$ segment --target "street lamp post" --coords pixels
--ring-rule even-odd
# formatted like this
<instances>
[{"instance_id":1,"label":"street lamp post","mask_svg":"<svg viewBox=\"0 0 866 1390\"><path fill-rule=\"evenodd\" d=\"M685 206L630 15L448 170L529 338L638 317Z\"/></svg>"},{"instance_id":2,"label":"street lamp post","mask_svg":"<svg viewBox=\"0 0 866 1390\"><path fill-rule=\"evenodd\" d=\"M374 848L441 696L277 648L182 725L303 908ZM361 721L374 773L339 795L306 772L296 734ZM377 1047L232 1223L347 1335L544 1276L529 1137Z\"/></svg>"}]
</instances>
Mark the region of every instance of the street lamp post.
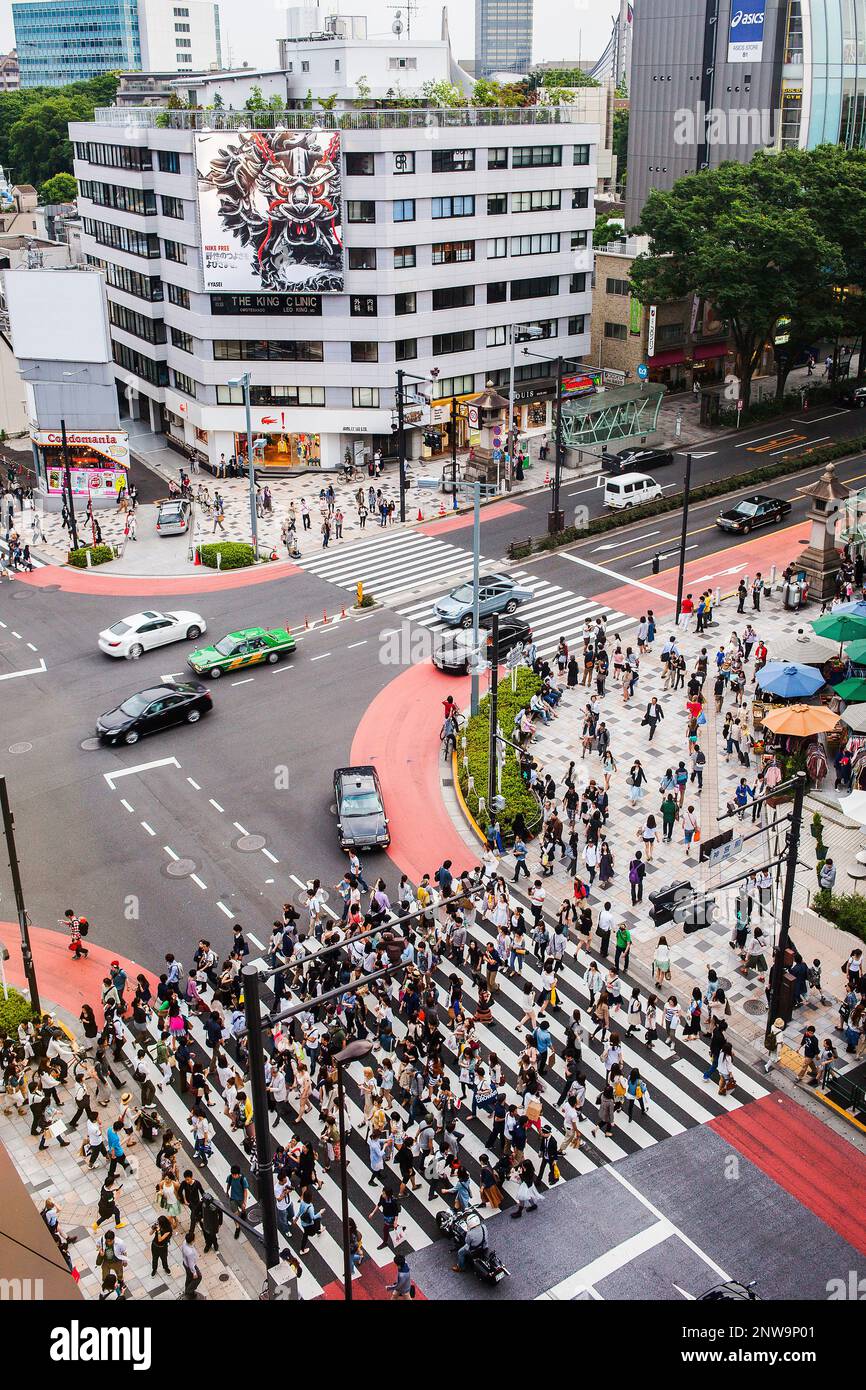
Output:
<instances>
[{"instance_id":1,"label":"street lamp post","mask_svg":"<svg viewBox=\"0 0 866 1390\"><path fill-rule=\"evenodd\" d=\"M507 439L510 463L507 470L506 483L509 490L513 473L513 460L517 436L517 431L513 429L514 407L515 347L517 341L540 338L542 334L541 328L535 325L511 323L509 327L510 355L509 374Z\"/></svg>"},{"instance_id":2,"label":"street lamp post","mask_svg":"<svg viewBox=\"0 0 866 1390\"><path fill-rule=\"evenodd\" d=\"M258 538L255 477L254 469L250 395L251 385L250 372L245 372L241 377L229 379L228 385L233 386L239 385L243 388L246 426L249 499L252 542L256 557L258 557Z\"/></svg>"},{"instance_id":3,"label":"street lamp post","mask_svg":"<svg viewBox=\"0 0 866 1390\"><path fill-rule=\"evenodd\" d=\"M341 1216L343 1250L344 1286L344 1301L352 1301L352 1263L349 1228L348 1178L347 1171L345 1116L345 1102L343 1072L347 1064L369 1054L373 1045L368 1041L359 1039L348 1043L344 1048L333 1056L337 1071L338 1113L340 1152Z\"/></svg>"},{"instance_id":4,"label":"street lamp post","mask_svg":"<svg viewBox=\"0 0 866 1390\"><path fill-rule=\"evenodd\" d=\"M61 432L62 450L64 462L64 481L69 511L70 529L73 549L78 549L79 544L74 505L65 419L61 419Z\"/></svg>"},{"instance_id":5,"label":"street lamp post","mask_svg":"<svg viewBox=\"0 0 866 1390\"><path fill-rule=\"evenodd\" d=\"M22 957L29 990L32 1009L37 1017L41 1017L41 1010L34 963L29 936L29 927L25 905L14 836L14 820L9 803L5 776L0 776L0 810L9 858L9 862L21 938Z\"/></svg>"},{"instance_id":6,"label":"street lamp post","mask_svg":"<svg viewBox=\"0 0 866 1390\"><path fill-rule=\"evenodd\" d=\"M273 1157L265 1080L265 1061L262 1037L262 1022L259 972L251 963L242 968L245 1018L247 1033L251 1095L255 1131L259 1203L261 1208L266 1274L269 1280L271 1270L279 1264L279 1244L276 1201L273 1179Z\"/></svg>"},{"instance_id":7,"label":"street lamp post","mask_svg":"<svg viewBox=\"0 0 866 1390\"><path fill-rule=\"evenodd\" d=\"M768 1009L768 1024L780 1015L782 988L793 898L793 892L797 869L799 845L806 785L806 773L800 772L795 775L793 803L786 856L786 869L780 917L780 926L773 967L773 977Z\"/></svg>"},{"instance_id":8,"label":"street lamp post","mask_svg":"<svg viewBox=\"0 0 866 1390\"><path fill-rule=\"evenodd\" d=\"M564 360L560 354L557 358L556 397L555 454L552 505L548 521L548 532L553 535L564 529L564 520L560 508L560 493L563 446L562 439L563 412L562 405L563 372Z\"/></svg>"}]
</instances>

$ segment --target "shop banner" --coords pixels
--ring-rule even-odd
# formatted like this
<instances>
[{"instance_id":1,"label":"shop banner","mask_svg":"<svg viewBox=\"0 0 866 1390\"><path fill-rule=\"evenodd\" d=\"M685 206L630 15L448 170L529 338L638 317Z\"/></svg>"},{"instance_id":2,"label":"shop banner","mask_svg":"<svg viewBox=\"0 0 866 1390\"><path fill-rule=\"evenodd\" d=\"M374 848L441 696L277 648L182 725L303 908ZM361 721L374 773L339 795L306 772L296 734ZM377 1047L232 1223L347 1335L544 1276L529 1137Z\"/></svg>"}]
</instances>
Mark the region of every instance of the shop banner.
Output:
<instances>
[{"instance_id":1,"label":"shop banner","mask_svg":"<svg viewBox=\"0 0 866 1390\"><path fill-rule=\"evenodd\" d=\"M129 450L128 433L124 431L98 431L82 432L68 429L65 436L70 456L70 465L73 466L80 461L75 458L76 451L92 452L104 457L108 468L129 468ZM61 430L46 430L32 429L30 435L32 442L39 448L62 448L63 440Z\"/></svg>"},{"instance_id":2,"label":"shop banner","mask_svg":"<svg viewBox=\"0 0 866 1390\"><path fill-rule=\"evenodd\" d=\"M761 62L762 56L766 0L752 0L744 5L732 5L728 39L728 54L727 59L729 63Z\"/></svg>"},{"instance_id":3,"label":"shop banner","mask_svg":"<svg viewBox=\"0 0 866 1390\"><path fill-rule=\"evenodd\" d=\"M70 472L71 485L73 496L94 498L111 494L116 495L120 488L126 484L126 472L122 469L82 469L71 467ZM65 493L65 469L58 467L49 467L46 472L47 490L50 495L59 495Z\"/></svg>"},{"instance_id":4,"label":"shop banner","mask_svg":"<svg viewBox=\"0 0 866 1390\"><path fill-rule=\"evenodd\" d=\"M631 335L639 335L641 331L642 319L642 304L638 299L632 296L630 300L630 322L629 326Z\"/></svg>"}]
</instances>

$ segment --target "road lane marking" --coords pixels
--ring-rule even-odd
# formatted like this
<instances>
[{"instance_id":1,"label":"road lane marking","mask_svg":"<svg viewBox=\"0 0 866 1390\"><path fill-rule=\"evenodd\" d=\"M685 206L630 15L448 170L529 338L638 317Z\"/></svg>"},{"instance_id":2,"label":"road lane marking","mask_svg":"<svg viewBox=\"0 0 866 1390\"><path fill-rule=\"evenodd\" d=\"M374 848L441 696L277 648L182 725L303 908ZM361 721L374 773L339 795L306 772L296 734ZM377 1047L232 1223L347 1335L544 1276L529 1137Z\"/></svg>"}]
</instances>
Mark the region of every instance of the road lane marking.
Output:
<instances>
[{"instance_id":1,"label":"road lane marking","mask_svg":"<svg viewBox=\"0 0 866 1390\"><path fill-rule=\"evenodd\" d=\"M363 639L362 641L354 643L348 645L346 649L349 650L356 648L367 643L367 639Z\"/></svg>"},{"instance_id":2,"label":"road lane marking","mask_svg":"<svg viewBox=\"0 0 866 1390\"><path fill-rule=\"evenodd\" d=\"M19 640L22 640L22 635L18 632L12 629L12 636Z\"/></svg>"},{"instance_id":3,"label":"road lane marking","mask_svg":"<svg viewBox=\"0 0 866 1390\"><path fill-rule=\"evenodd\" d=\"M5 629L7 628L7 624L4 622L0 621L0 627L4 628Z\"/></svg>"},{"instance_id":4,"label":"road lane marking","mask_svg":"<svg viewBox=\"0 0 866 1390\"><path fill-rule=\"evenodd\" d=\"M126 799L121 798L121 803L128 812L134 813L134 809Z\"/></svg>"},{"instance_id":5,"label":"road lane marking","mask_svg":"<svg viewBox=\"0 0 866 1390\"><path fill-rule=\"evenodd\" d=\"M267 848L263 848L262 853L272 862L276 864L280 862L277 857L270 852Z\"/></svg>"},{"instance_id":6,"label":"road lane marking","mask_svg":"<svg viewBox=\"0 0 866 1390\"><path fill-rule=\"evenodd\" d=\"M248 940L252 942L260 951L265 949L263 945L249 930L246 934Z\"/></svg>"},{"instance_id":7,"label":"road lane marking","mask_svg":"<svg viewBox=\"0 0 866 1390\"><path fill-rule=\"evenodd\" d=\"M249 683L255 679L254 677L248 677L250 678L245 678L231 682L231 685L234 686L240 685L245 683Z\"/></svg>"},{"instance_id":8,"label":"road lane marking","mask_svg":"<svg viewBox=\"0 0 866 1390\"><path fill-rule=\"evenodd\" d=\"M675 1228L663 1218L643 1230L628 1238L537 1297L537 1301L542 1300L572 1301L579 1292L587 1291L597 1299L601 1297L596 1291L594 1286L668 1239L675 1234Z\"/></svg>"},{"instance_id":9,"label":"road lane marking","mask_svg":"<svg viewBox=\"0 0 866 1390\"><path fill-rule=\"evenodd\" d=\"M310 661L313 662L329 657L332 653L329 652L322 654L309 658Z\"/></svg>"},{"instance_id":10,"label":"road lane marking","mask_svg":"<svg viewBox=\"0 0 866 1390\"><path fill-rule=\"evenodd\" d=\"M171 682L177 677L182 676L184 672L177 672L175 673L165 673L161 675L161 682Z\"/></svg>"},{"instance_id":11,"label":"road lane marking","mask_svg":"<svg viewBox=\"0 0 866 1390\"><path fill-rule=\"evenodd\" d=\"M848 414L848 410L837 410L820 417L807 416L801 417L790 417L797 423L812 424L819 423L831 418Z\"/></svg>"},{"instance_id":12,"label":"road lane marking","mask_svg":"<svg viewBox=\"0 0 866 1390\"><path fill-rule=\"evenodd\" d=\"M780 438L786 434L790 434L794 431L791 428L777 431L772 434L758 437L754 439L748 440L735 444L734 447L739 449L744 448L748 448L753 445L768 439Z\"/></svg>"},{"instance_id":13,"label":"road lane marking","mask_svg":"<svg viewBox=\"0 0 866 1390\"><path fill-rule=\"evenodd\" d=\"M201 889L206 890L207 885L194 873L190 875L191 880L197 884Z\"/></svg>"},{"instance_id":14,"label":"road lane marking","mask_svg":"<svg viewBox=\"0 0 866 1390\"><path fill-rule=\"evenodd\" d=\"M561 552L562 558L615 579L620 583L639 588L663 598L675 601L675 595L613 570L606 566L598 564L566 552Z\"/></svg>"},{"instance_id":15,"label":"road lane marking","mask_svg":"<svg viewBox=\"0 0 866 1390\"><path fill-rule=\"evenodd\" d=\"M34 644L27 642L26 644L29 649L34 652L37 652L38 648Z\"/></svg>"},{"instance_id":16,"label":"road lane marking","mask_svg":"<svg viewBox=\"0 0 866 1390\"><path fill-rule=\"evenodd\" d=\"M111 789L115 789L115 781L120 778L136 774L159 767L168 766L173 766L180 769L181 765L175 757L169 757L109 773L103 773L104 777Z\"/></svg>"},{"instance_id":17,"label":"road lane marking","mask_svg":"<svg viewBox=\"0 0 866 1390\"><path fill-rule=\"evenodd\" d=\"M831 438L829 434L825 436L820 436L808 441L810 450L816 443L825 441ZM770 457L780 453L787 452L790 448L795 447L794 444L789 444L784 447L776 450L771 451ZM798 442L804 442L807 437L799 437ZM809 451L804 449L804 453Z\"/></svg>"},{"instance_id":18,"label":"road lane marking","mask_svg":"<svg viewBox=\"0 0 866 1390\"><path fill-rule=\"evenodd\" d=\"M163 846L164 850L174 862L178 862L179 856L168 846Z\"/></svg>"},{"instance_id":19,"label":"road lane marking","mask_svg":"<svg viewBox=\"0 0 866 1390\"><path fill-rule=\"evenodd\" d=\"M664 1222L677 1237L695 1254L707 1264L719 1277L722 1282L729 1282L730 1276L718 1265L679 1228L667 1219L660 1210L656 1207L628 1181L618 1173L612 1165L606 1165L604 1171L622 1186L652 1214L659 1221Z\"/></svg>"},{"instance_id":20,"label":"road lane marking","mask_svg":"<svg viewBox=\"0 0 866 1390\"><path fill-rule=\"evenodd\" d=\"M152 828L146 821L142 820L140 823L142 826L150 836L154 837L156 833Z\"/></svg>"},{"instance_id":21,"label":"road lane marking","mask_svg":"<svg viewBox=\"0 0 866 1390\"><path fill-rule=\"evenodd\" d=\"M217 901L216 905L224 914L230 918L234 918L234 913L221 901Z\"/></svg>"},{"instance_id":22,"label":"road lane marking","mask_svg":"<svg viewBox=\"0 0 866 1390\"><path fill-rule=\"evenodd\" d=\"M592 553L611 550L618 549L625 545L660 534L660 529L658 529L618 542L607 543L596 547Z\"/></svg>"},{"instance_id":23,"label":"road lane marking","mask_svg":"<svg viewBox=\"0 0 866 1390\"><path fill-rule=\"evenodd\" d=\"M271 670L272 674L278 674L283 672L292 670L293 669L291 665L279 664L272 667Z\"/></svg>"},{"instance_id":24,"label":"road lane marking","mask_svg":"<svg viewBox=\"0 0 866 1390\"><path fill-rule=\"evenodd\" d=\"M0 681L3 681L19 677L43 673L47 670L45 660L40 658L40 663L38 667L7 673L0 677Z\"/></svg>"},{"instance_id":25,"label":"road lane marking","mask_svg":"<svg viewBox=\"0 0 866 1390\"><path fill-rule=\"evenodd\" d=\"M224 813L224 808L216 801L212 798L209 798L209 803L220 813Z\"/></svg>"},{"instance_id":26,"label":"road lane marking","mask_svg":"<svg viewBox=\"0 0 866 1390\"><path fill-rule=\"evenodd\" d=\"M701 459L713 456L718 452L713 450L711 451L704 451L693 453L693 459Z\"/></svg>"},{"instance_id":27,"label":"road lane marking","mask_svg":"<svg viewBox=\"0 0 866 1390\"><path fill-rule=\"evenodd\" d=\"M238 822L233 822L233 826L240 832L240 834L245 836L250 833Z\"/></svg>"},{"instance_id":28,"label":"road lane marking","mask_svg":"<svg viewBox=\"0 0 866 1390\"><path fill-rule=\"evenodd\" d=\"M187 777L187 781L193 788L197 790L201 790L201 786L191 777Z\"/></svg>"}]
</instances>

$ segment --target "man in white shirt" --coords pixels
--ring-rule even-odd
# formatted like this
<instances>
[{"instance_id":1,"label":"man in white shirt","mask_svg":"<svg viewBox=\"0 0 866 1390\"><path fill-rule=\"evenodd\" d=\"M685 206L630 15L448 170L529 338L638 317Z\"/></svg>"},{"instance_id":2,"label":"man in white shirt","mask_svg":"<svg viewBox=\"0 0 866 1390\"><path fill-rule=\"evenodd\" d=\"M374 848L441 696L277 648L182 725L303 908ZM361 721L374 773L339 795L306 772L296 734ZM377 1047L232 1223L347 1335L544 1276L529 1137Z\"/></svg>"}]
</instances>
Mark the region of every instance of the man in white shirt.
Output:
<instances>
[{"instance_id":1,"label":"man in white shirt","mask_svg":"<svg viewBox=\"0 0 866 1390\"><path fill-rule=\"evenodd\" d=\"M86 1122L87 1130L87 1142L90 1148L89 1167L93 1168L100 1157L105 1155L104 1143L101 1122L98 1116L92 1119L88 1118Z\"/></svg>"},{"instance_id":2,"label":"man in white shirt","mask_svg":"<svg viewBox=\"0 0 866 1390\"><path fill-rule=\"evenodd\" d=\"M202 1275L198 1265L198 1255L195 1246L195 1238L193 1234L187 1234L181 1248L181 1255L186 1277L183 1295L185 1299L194 1299L198 1297L196 1291L202 1279Z\"/></svg>"},{"instance_id":3,"label":"man in white shirt","mask_svg":"<svg viewBox=\"0 0 866 1390\"><path fill-rule=\"evenodd\" d=\"M289 1238L290 1225L294 1218L294 1211L292 1201L292 1190L291 1185L287 1178L281 1178L275 1174L273 1181L274 1185L278 1229L288 1241Z\"/></svg>"}]
</instances>

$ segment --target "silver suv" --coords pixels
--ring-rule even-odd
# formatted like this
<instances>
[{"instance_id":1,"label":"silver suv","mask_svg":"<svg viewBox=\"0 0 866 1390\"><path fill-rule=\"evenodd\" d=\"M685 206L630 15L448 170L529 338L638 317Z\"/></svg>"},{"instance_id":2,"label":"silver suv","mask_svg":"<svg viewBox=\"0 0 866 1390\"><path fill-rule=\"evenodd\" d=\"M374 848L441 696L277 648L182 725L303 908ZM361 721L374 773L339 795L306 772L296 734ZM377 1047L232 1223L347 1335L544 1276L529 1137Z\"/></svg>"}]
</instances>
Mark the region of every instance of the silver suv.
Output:
<instances>
[{"instance_id":1,"label":"silver suv","mask_svg":"<svg viewBox=\"0 0 866 1390\"><path fill-rule=\"evenodd\" d=\"M191 503L186 497L161 501L158 505L156 525L156 531L159 536L166 536L186 533L189 529L191 518Z\"/></svg>"}]
</instances>

